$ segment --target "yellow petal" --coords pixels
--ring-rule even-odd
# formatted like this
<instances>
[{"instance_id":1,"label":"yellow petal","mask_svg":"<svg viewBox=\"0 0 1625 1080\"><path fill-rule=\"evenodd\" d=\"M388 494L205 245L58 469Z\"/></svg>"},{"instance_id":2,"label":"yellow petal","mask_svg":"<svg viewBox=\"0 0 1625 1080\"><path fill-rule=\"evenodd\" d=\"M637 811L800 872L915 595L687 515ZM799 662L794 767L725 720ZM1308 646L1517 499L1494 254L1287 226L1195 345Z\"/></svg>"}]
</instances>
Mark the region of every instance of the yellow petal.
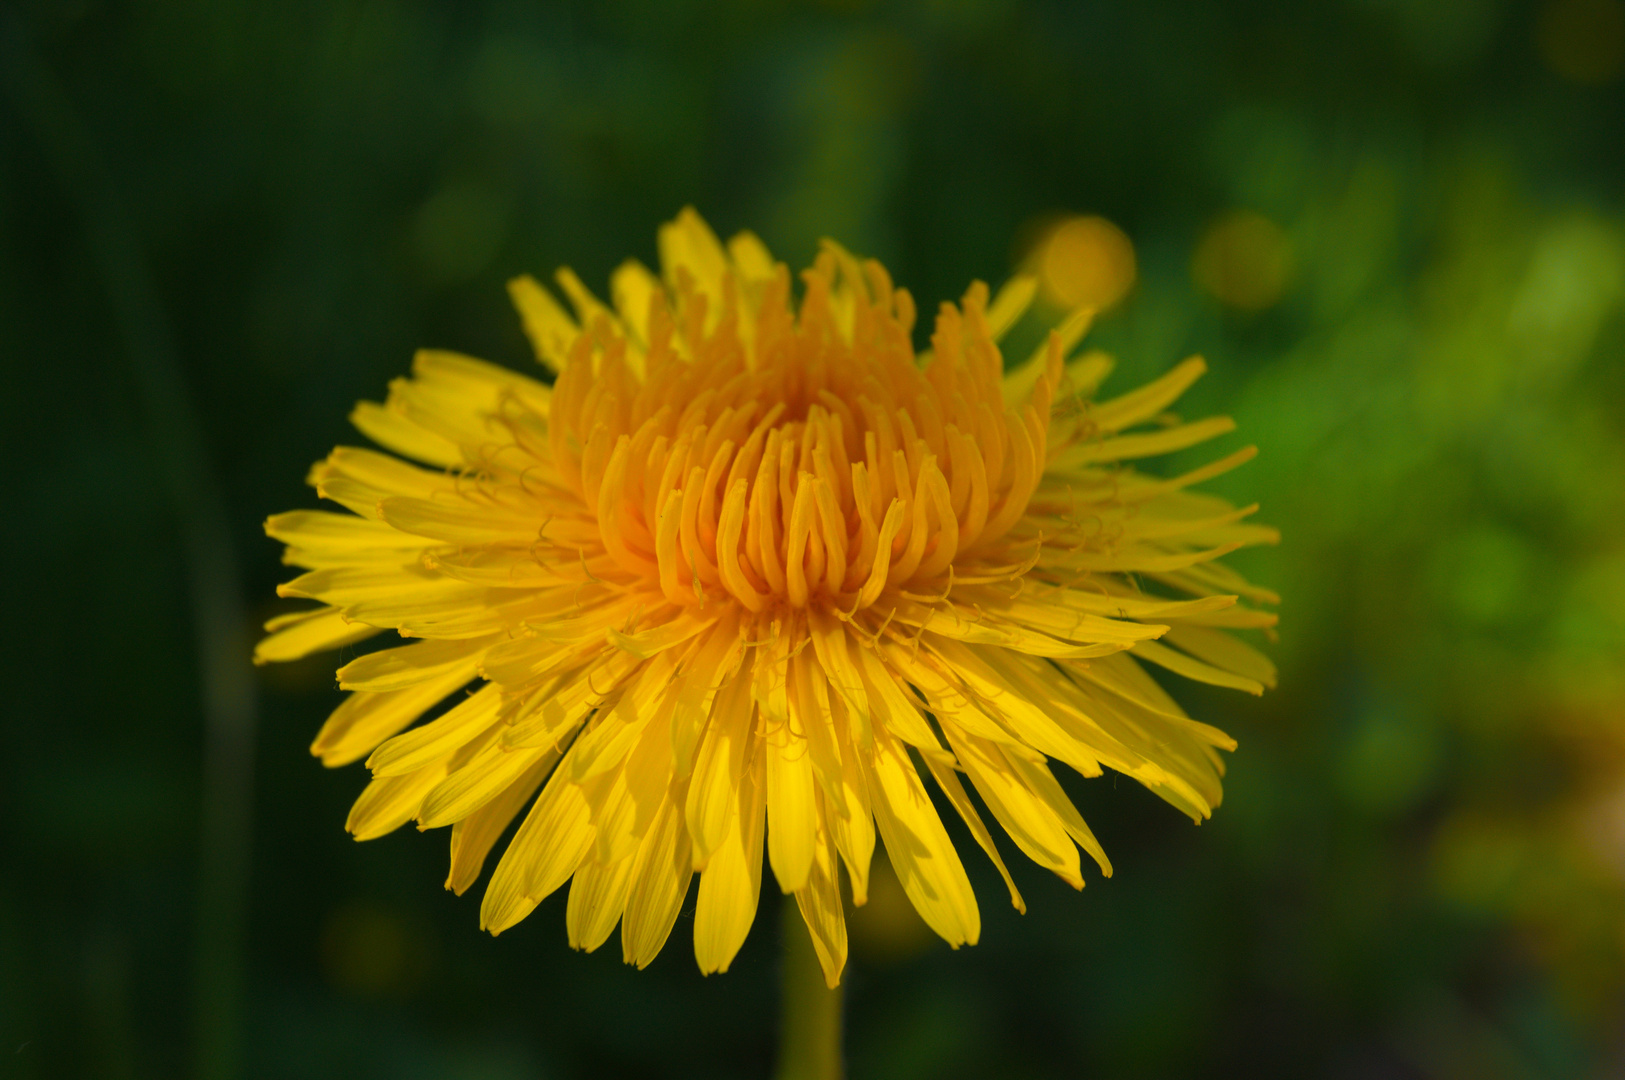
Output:
<instances>
[{"instance_id":1,"label":"yellow petal","mask_svg":"<svg viewBox=\"0 0 1625 1080\"><path fill-rule=\"evenodd\" d=\"M359 621L396 629L404 636L466 639L483 637L494 632L515 629L537 602L534 594L528 591L491 589L458 583L461 587L400 592L354 602L346 607L347 615Z\"/></svg>"},{"instance_id":2,"label":"yellow petal","mask_svg":"<svg viewBox=\"0 0 1625 1080\"><path fill-rule=\"evenodd\" d=\"M681 644L711 628L718 619L714 612L707 617L686 609L665 608L664 613L670 614L675 610L675 616L660 624L632 633L624 633L614 627L605 632L609 643L647 660L660 652Z\"/></svg>"},{"instance_id":3,"label":"yellow petal","mask_svg":"<svg viewBox=\"0 0 1625 1080\"><path fill-rule=\"evenodd\" d=\"M885 727L892 735L928 756L934 754L945 758L951 766L951 758L942 748L920 711L919 705L900 687L880 655L872 648L860 647L853 653L864 681L865 691L877 725Z\"/></svg>"},{"instance_id":4,"label":"yellow petal","mask_svg":"<svg viewBox=\"0 0 1625 1080\"><path fill-rule=\"evenodd\" d=\"M1077 890L1084 887L1077 850L1057 815L1015 776L997 745L960 731L950 721L943 724L944 731L982 799L1019 848L1035 862L1050 870Z\"/></svg>"},{"instance_id":5,"label":"yellow petal","mask_svg":"<svg viewBox=\"0 0 1625 1080\"><path fill-rule=\"evenodd\" d=\"M961 727L984 738L1001 742L1014 742L1018 736L1000 726L997 720L980 707L977 700L969 695L956 677L951 676L947 667L926 653L911 657L905 648L889 642L882 646L886 660L904 679L922 693L932 709L950 714ZM1032 708L1037 708L1029 703L1023 703Z\"/></svg>"},{"instance_id":6,"label":"yellow petal","mask_svg":"<svg viewBox=\"0 0 1625 1080\"><path fill-rule=\"evenodd\" d=\"M611 696L622 682L638 670L642 663L628 653L609 651L594 658L562 678L545 693L538 696L519 713L503 736L502 742L509 748L552 745L573 729Z\"/></svg>"},{"instance_id":7,"label":"yellow petal","mask_svg":"<svg viewBox=\"0 0 1625 1080\"><path fill-rule=\"evenodd\" d=\"M1183 394L1208 368L1202 357L1191 357L1182 362L1159 379L1109 401L1093 406L1085 413L1098 430L1113 432L1153 419Z\"/></svg>"},{"instance_id":8,"label":"yellow petal","mask_svg":"<svg viewBox=\"0 0 1625 1080\"><path fill-rule=\"evenodd\" d=\"M577 739L572 751L572 779L580 783L611 769L618 768L641 738L650 722L663 713L662 724L666 723L675 693L671 679L677 667L668 654L663 654L644 666L623 689L605 715L601 715L593 726Z\"/></svg>"},{"instance_id":9,"label":"yellow petal","mask_svg":"<svg viewBox=\"0 0 1625 1080\"><path fill-rule=\"evenodd\" d=\"M385 521L404 532L448 543L463 544L473 543L532 542L537 538L543 516L529 510L512 509L452 500L431 501L424 499L398 496L383 499L378 509Z\"/></svg>"},{"instance_id":10,"label":"yellow petal","mask_svg":"<svg viewBox=\"0 0 1625 1080\"><path fill-rule=\"evenodd\" d=\"M848 870L854 905L866 904L870 865L875 844L873 813L866 783L857 759L861 752L853 741L852 717L837 698L833 703L837 743L843 747L841 763L841 780L846 814L828 814L826 825Z\"/></svg>"},{"instance_id":11,"label":"yellow petal","mask_svg":"<svg viewBox=\"0 0 1625 1080\"><path fill-rule=\"evenodd\" d=\"M380 632L379 628L348 620L337 608L323 607L310 611L297 613L271 621L266 628L273 632L256 644L253 660L256 665L297 660L316 652L337 648L367 639Z\"/></svg>"},{"instance_id":12,"label":"yellow petal","mask_svg":"<svg viewBox=\"0 0 1625 1080\"><path fill-rule=\"evenodd\" d=\"M502 699L498 686L487 684L435 720L392 738L373 751L366 764L375 777L402 775L426 766L438 758L447 757L497 722Z\"/></svg>"},{"instance_id":13,"label":"yellow petal","mask_svg":"<svg viewBox=\"0 0 1625 1080\"><path fill-rule=\"evenodd\" d=\"M564 369L572 346L581 332L575 323L546 289L530 275L522 275L509 281L508 288L511 300L520 313L523 325L539 360L556 373Z\"/></svg>"},{"instance_id":14,"label":"yellow petal","mask_svg":"<svg viewBox=\"0 0 1625 1080\"><path fill-rule=\"evenodd\" d=\"M1100 633L1108 640L1093 639L1089 644L1075 644L1037 631L1018 622L1008 622L989 615L964 611L950 604L925 605L899 599L894 607L894 620L901 625L921 627L932 633L958 641L997 646L1039 656L1081 658L1103 655L1125 648L1130 642L1160 635L1166 627L1148 627L1141 624L1119 624L1127 629L1107 628ZM1032 609L1034 621L1046 622L1058 628L1066 628L1071 620L1061 617L1048 618L1042 607ZM1089 637L1089 630L1079 629L1079 637Z\"/></svg>"},{"instance_id":15,"label":"yellow petal","mask_svg":"<svg viewBox=\"0 0 1625 1080\"><path fill-rule=\"evenodd\" d=\"M587 784L589 803L594 801L593 788L605 791L594 810L594 821L597 831L596 845L600 862L608 862L634 853L646 836L656 815L669 797L673 767L670 733L670 709L660 709L651 717L619 772L606 774Z\"/></svg>"},{"instance_id":16,"label":"yellow petal","mask_svg":"<svg viewBox=\"0 0 1625 1080\"><path fill-rule=\"evenodd\" d=\"M828 987L838 987L847 956L847 935L838 876L838 863L833 840L827 830L821 828L815 848L815 856L806 886L794 893L799 910L808 929Z\"/></svg>"},{"instance_id":17,"label":"yellow petal","mask_svg":"<svg viewBox=\"0 0 1625 1080\"><path fill-rule=\"evenodd\" d=\"M810 752L805 737L793 731L787 719L769 727L765 739L767 799L767 844L770 864L782 891L790 894L804 886L814 857L815 829L813 802L817 792Z\"/></svg>"},{"instance_id":18,"label":"yellow petal","mask_svg":"<svg viewBox=\"0 0 1625 1080\"><path fill-rule=\"evenodd\" d=\"M692 765L694 751L718 690L737 668L743 653L738 609L730 606L704 639L687 662L681 676L671 728L677 775L686 777Z\"/></svg>"},{"instance_id":19,"label":"yellow petal","mask_svg":"<svg viewBox=\"0 0 1625 1080\"><path fill-rule=\"evenodd\" d=\"M1013 623L1066 641L1129 644L1136 641L1159 637L1167 630L1166 626L1109 618L1069 609L1038 590L1032 590L1031 599L1021 597L980 603L971 611L952 605L938 605L925 623L927 629L966 641L964 634L937 629L951 618L963 624L973 619L980 622L997 620L1001 623Z\"/></svg>"},{"instance_id":20,"label":"yellow petal","mask_svg":"<svg viewBox=\"0 0 1625 1080\"><path fill-rule=\"evenodd\" d=\"M719 241L709 226L692 207L685 207L674 221L661 225L657 237L663 275L669 283L675 284L679 270L686 271L701 290L712 297L710 318L714 319L720 306L723 276L727 268L727 258Z\"/></svg>"},{"instance_id":21,"label":"yellow petal","mask_svg":"<svg viewBox=\"0 0 1625 1080\"><path fill-rule=\"evenodd\" d=\"M424 392L421 400L438 411L457 418L464 424L497 410L505 397L511 397L525 408L544 418L549 415L552 390L546 384L505 367L447 350L421 349L414 355L412 367L416 385Z\"/></svg>"},{"instance_id":22,"label":"yellow petal","mask_svg":"<svg viewBox=\"0 0 1625 1080\"><path fill-rule=\"evenodd\" d=\"M623 959L643 969L653 960L663 946L678 916L693 873L688 837L683 821L683 790L680 782L660 808L633 861L632 878L622 926Z\"/></svg>"},{"instance_id":23,"label":"yellow petal","mask_svg":"<svg viewBox=\"0 0 1625 1080\"><path fill-rule=\"evenodd\" d=\"M1001 748L1001 752L1009 766L1035 796L1042 800L1059 818L1064 828L1081 847L1093 857L1104 876L1111 877L1113 872L1111 865L1099 843L1046 765L1012 755Z\"/></svg>"},{"instance_id":24,"label":"yellow petal","mask_svg":"<svg viewBox=\"0 0 1625 1080\"><path fill-rule=\"evenodd\" d=\"M390 450L429 465L445 467L461 463L463 456L460 445L414 422L401 412L370 401L362 401L352 410L349 419L356 428L374 442Z\"/></svg>"},{"instance_id":25,"label":"yellow petal","mask_svg":"<svg viewBox=\"0 0 1625 1080\"><path fill-rule=\"evenodd\" d=\"M1216 593L1234 593L1251 600L1274 605L1280 603L1280 597L1273 591L1252 585L1229 567L1208 561L1173 573L1147 573L1151 578L1169 584L1178 589L1198 595L1210 595Z\"/></svg>"},{"instance_id":26,"label":"yellow petal","mask_svg":"<svg viewBox=\"0 0 1625 1080\"><path fill-rule=\"evenodd\" d=\"M310 571L278 587L278 594L287 597L308 597L346 608L362 602L389 598L399 605L430 601L479 589L439 577L416 563L401 565L381 562L371 565L332 567Z\"/></svg>"},{"instance_id":27,"label":"yellow petal","mask_svg":"<svg viewBox=\"0 0 1625 1080\"><path fill-rule=\"evenodd\" d=\"M898 743L877 729L873 754L864 759L877 824L891 862L909 898L926 923L953 947L977 942L980 931L979 909L961 862L913 766Z\"/></svg>"},{"instance_id":28,"label":"yellow petal","mask_svg":"<svg viewBox=\"0 0 1625 1080\"><path fill-rule=\"evenodd\" d=\"M1150 545L1124 545L1105 551L1073 551L1049 561L1049 565L1064 568L1068 573L1089 572L1168 574L1198 568L1239 548L1242 544L1231 542L1214 548L1196 551L1176 551L1171 553L1166 549Z\"/></svg>"},{"instance_id":29,"label":"yellow petal","mask_svg":"<svg viewBox=\"0 0 1625 1080\"><path fill-rule=\"evenodd\" d=\"M494 738L468 761L438 783L423 801L419 824L426 829L451 824L477 810L514 783L552 750L551 746L528 749L510 749Z\"/></svg>"},{"instance_id":30,"label":"yellow petal","mask_svg":"<svg viewBox=\"0 0 1625 1080\"><path fill-rule=\"evenodd\" d=\"M625 906L633 868L633 859L624 858L608 866L599 865L589 854L572 878L566 912L566 924L571 948L592 952L605 941L621 918Z\"/></svg>"},{"instance_id":31,"label":"yellow petal","mask_svg":"<svg viewBox=\"0 0 1625 1080\"><path fill-rule=\"evenodd\" d=\"M331 768L362 759L385 739L400 731L430 708L475 678L475 660L466 657L462 664L452 666L435 678L402 690L379 693L353 692L329 717L311 747L311 752Z\"/></svg>"},{"instance_id":32,"label":"yellow petal","mask_svg":"<svg viewBox=\"0 0 1625 1080\"><path fill-rule=\"evenodd\" d=\"M1093 592L1081 589L1041 587L1030 602L1059 610L1103 617L1109 620L1130 619L1171 620L1224 609L1236 604L1235 596L1213 596L1187 601L1170 601L1141 594L1124 595L1109 591ZM955 586L953 600L966 604L989 607L997 611L1011 599L1008 595L983 586Z\"/></svg>"},{"instance_id":33,"label":"yellow petal","mask_svg":"<svg viewBox=\"0 0 1625 1080\"><path fill-rule=\"evenodd\" d=\"M618 267L611 276L611 296L622 322L635 335L637 343L647 348L649 341L648 321L651 301L664 291L659 280L646 266L634 259L629 259Z\"/></svg>"},{"instance_id":34,"label":"yellow petal","mask_svg":"<svg viewBox=\"0 0 1625 1080\"><path fill-rule=\"evenodd\" d=\"M489 852L518 812L531 798L557 762L557 754L545 757L532 766L530 770L491 801L453 826L450 843L450 866L445 887L460 895L477 879Z\"/></svg>"},{"instance_id":35,"label":"yellow petal","mask_svg":"<svg viewBox=\"0 0 1625 1080\"><path fill-rule=\"evenodd\" d=\"M986 854L995 865L1009 890L1013 907L1025 915L1025 903L1000 855L989 831L967 794L954 769L937 761L933 758L927 757L925 761L934 778Z\"/></svg>"},{"instance_id":36,"label":"yellow petal","mask_svg":"<svg viewBox=\"0 0 1625 1080\"><path fill-rule=\"evenodd\" d=\"M491 639L418 642L395 648L380 650L363 656L340 668L337 677L341 689L379 692L402 689L437 677L454 668L462 668L472 659L476 661Z\"/></svg>"},{"instance_id":37,"label":"yellow petal","mask_svg":"<svg viewBox=\"0 0 1625 1080\"><path fill-rule=\"evenodd\" d=\"M452 482L445 474L426 471L384 454L362 448L338 447L323 461L312 468L306 480L323 496L339 503L367 518L379 518L378 505L383 499L396 496L426 498L452 488Z\"/></svg>"},{"instance_id":38,"label":"yellow petal","mask_svg":"<svg viewBox=\"0 0 1625 1080\"><path fill-rule=\"evenodd\" d=\"M1228 633L1196 626L1177 626L1165 637L1165 641L1194 656L1218 667L1271 688L1276 687L1277 675L1275 665L1268 658L1249 645Z\"/></svg>"},{"instance_id":39,"label":"yellow petal","mask_svg":"<svg viewBox=\"0 0 1625 1080\"><path fill-rule=\"evenodd\" d=\"M1131 651L1137 656L1196 681L1243 690L1256 695L1262 695L1265 686L1260 681L1235 674L1154 642L1147 641L1136 644Z\"/></svg>"},{"instance_id":40,"label":"yellow petal","mask_svg":"<svg viewBox=\"0 0 1625 1080\"><path fill-rule=\"evenodd\" d=\"M741 231L728 240L728 251L734 266L747 281L759 282L771 279L775 272L775 263L769 250L755 234L749 231Z\"/></svg>"},{"instance_id":41,"label":"yellow petal","mask_svg":"<svg viewBox=\"0 0 1625 1080\"><path fill-rule=\"evenodd\" d=\"M1018 681L1022 668L1001 650L969 647L945 641L932 645L943 662L940 670L953 673L952 684L947 678L922 686L935 710L949 716L966 731L1006 746L1015 741L1042 754L1063 760L1085 775L1099 775L1098 758L1126 768L1133 765L1129 754L1119 743L1071 724L1039 680Z\"/></svg>"},{"instance_id":42,"label":"yellow petal","mask_svg":"<svg viewBox=\"0 0 1625 1080\"><path fill-rule=\"evenodd\" d=\"M564 292L575 310L576 320L583 329L591 330L601 317L608 320L613 330L625 333L624 329L614 312L604 305L580 279L578 275L568 266L561 266L554 274L555 281Z\"/></svg>"},{"instance_id":43,"label":"yellow petal","mask_svg":"<svg viewBox=\"0 0 1625 1080\"><path fill-rule=\"evenodd\" d=\"M533 686L537 680L563 674L567 670L580 667L592 659L593 655L568 642L545 641L526 636L497 641L485 650L481 659L481 672L488 679L514 691Z\"/></svg>"},{"instance_id":44,"label":"yellow petal","mask_svg":"<svg viewBox=\"0 0 1625 1080\"><path fill-rule=\"evenodd\" d=\"M1062 451L1051 463L1051 469L1071 469L1099 462L1118 461L1167 454L1195 445L1234 430L1236 425L1230 417L1218 416L1146 434L1124 435L1098 441L1080 442Z\"/></svg>"},{"instance_id":45,"label":"yellow petal","mask_svg":"<svg viewBox=\"0 0 1625 1080\"><path fill-rule=\"evenodd\" d=\"M350 514L305 510L273 515L265 521L264 528L268 536L296 548L334 551L371 550L398 548L414 551L422 549L426 544L422 538L405 534L383 522Z\"/></svg>"},{"instance_id":46,"label":"yellow petal","mask_svg":"<svg viewBox=\"0 0 1625 1080\"><path fill-rule=\"evenodd\" d=\"M1049 346L1047 341L1037 347L1027 360L1011 368L1004 376L1001 386L1003 401L1009 405L1016 405L1026 401L1046 369ZM1073 309L1052 332L1059 337L1060 350L1063 357L1082 339L1092 324L1095 313L1093 306L1083 305Z\"/></svg>"},{"instance_id":47,"label":"yellow petal","mask_svg":"<svg viewBox=\"0 0 1625 1080\"><path fill-rule=\"evenodd\" d=\"M406 775L377 778L371 781L353 806L346 822L346 828L358 841L378 838L399 827L416 815L427 793L445 777L446 764L443 760Z\"/></svg>"},{"instance_id":48,"label":"yellow petal","mask_svg":"<svg viewBox=\"0 0 1625 1080\"><path fill-rule=\"evenodd\" d=\"M420 561L438 573L466 582L494 587L545 589L566 585L577 586L585 579L581 562L561 564L552 560L540 561L532 545L495 546L468 548L435 547L426 551ZM607 573L608 567L600 564L595 571ZM592 560L588 560L588 573L595 573Z\"/></svg>"},{"instance_id":49,"label":"yellow petal","mask_svg":"<svg viewBox=\"0 0 1625 1080\"><path fill-rule=\"evenodd\" d=\"M725 972L747 936L755 916L760 894L765 802L763 760L759 749L742 781L726 839L713 852L700 881L695 914L694 944L696 958L702 973Z\"/></svg>"},{"instance_id":50,"label":"yellow petal","mask_svg":"<svg viewBox=\"0 0 1625 1080\"><path fill-rule=\"evenodd\" d=\"M817 664L811 649L804 649L791 659L790 670L792 711L791 732L803 736L820 790L832 803L837 812L844 816L847 812L843 788L840 750L834 737L834 720L828 684L821 667Z\"/></svg>"},{"instance_id":51,"label":"yellow petal","mask_svg":"<svg viewBox=\"0 0 1625 1080\"><path fill-rule=\"evenodd\" d=\"M1028 309L1036 293L1038 282L1036 276L1028 274L1017 274L1008 279L988 305L985 316L989 335L997 342Z\"/></svg>"},{"instance_id":52,"label":"yellow petal","mask_svg":"<svg viewBox=\"0 0 1625 1080\"><path fill-rule=\"evenodd\" d=\"M501 858L486 891L481 908L481 927L496 935L520 921L573 874L593 839L587 804L579 786L569 782L560 769L554 773Z\"/></svg>"},{"instance_id":53,"label":"yellow petal","mask_svg":"<svg viewBox=\"0 0 1625 1080\"><path fill-rule=\"evenodd\" d=\"M868 699L861 676L850 652L849 637L844 625L824 608L809 610L808 630L818 662L830 684L839 694L859 719L860 727L866 729L870 721Z\"/></svg>"},{"instance_id":54,"label":"yellow petal","mask_svg":"<svg viewBox=\"0 0 1625 1080\"><path fill-rule=\"evenodd\" d=\"M704 869L713 853L722 842L738 812L739 785L742 781L746 757L755 728L754 704L750 696L752 661L748 654L739 673L718 695L696 758L688 792L685 813L696 869Z\"/></svg>"}]
</instances>

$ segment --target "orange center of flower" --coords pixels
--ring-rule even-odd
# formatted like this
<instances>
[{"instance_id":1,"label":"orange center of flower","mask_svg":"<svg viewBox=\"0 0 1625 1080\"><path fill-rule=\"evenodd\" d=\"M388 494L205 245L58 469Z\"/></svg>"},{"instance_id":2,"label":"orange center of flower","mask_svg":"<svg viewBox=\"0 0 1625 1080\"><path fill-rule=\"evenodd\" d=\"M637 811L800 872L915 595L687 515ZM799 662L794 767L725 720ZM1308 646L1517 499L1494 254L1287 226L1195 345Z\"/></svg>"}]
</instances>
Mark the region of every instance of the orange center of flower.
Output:
<instances>
[{"instance_id":1,"label":"orange center of flower","mask_svg":"<svg viewBox=\"0 0 1625 1080\"><path fill-rule=\"evenodd\" d=\"M872 605L884 590L948 578L955 563L989 553L1021 517L1043 471L1051 400L1062 368L1059 344L1053 341L1025 402L1006 404L1001 355L989 329L985 286L972 287L961 308L946 303L938 314L928 363L917 364L911 340L916 308L906 290L894 288L883 268L828 251L803 275L806 291L798 314L793 309L788 271L751 284L727 277L720 311L708 310L707 295L681 279L671 308L656 291L642 333L601 310L590 322L553 389L548 448L558 474L595 512L604 547L622 569L657 586L672 603L694 607L728 596L751 612L823 602L851 611Z\"/></svg>"}]
</instances>

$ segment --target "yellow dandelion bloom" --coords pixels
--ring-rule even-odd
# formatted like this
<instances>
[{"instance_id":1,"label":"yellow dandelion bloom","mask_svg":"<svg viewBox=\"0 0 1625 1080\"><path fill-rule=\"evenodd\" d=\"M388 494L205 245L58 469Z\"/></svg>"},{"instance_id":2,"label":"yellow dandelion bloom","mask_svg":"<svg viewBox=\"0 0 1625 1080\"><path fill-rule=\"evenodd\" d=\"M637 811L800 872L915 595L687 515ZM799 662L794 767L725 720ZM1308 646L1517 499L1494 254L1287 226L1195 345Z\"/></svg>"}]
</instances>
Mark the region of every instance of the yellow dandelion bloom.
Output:
<instances>
[{"instance_id":1,"label":"yellow dandelion bloom","mask_svg":"<svg viewBox=\"0 0 1625 1080\"><path fill-rule=\"evenodd\" d=\"M1271 662L1226 631L1272 626L1275 616L1237 601L1275 602L1216 560L1239 546L1277 538L1242 510L1190 488L1249 459L1251 448L1171 479L1144 475L1123 463L1184 448L1233 429L1226 417L1181 423L1164 411L1204 369L1192 358L1152 384L1104 403L1092 398L1110 363L1098 351L1068 361L1089 319L1076 311L1029 360L1006 373L998 342L1032 299L1033 281L1018 278L991 300L980 282L938 313L929 354L915 355L915 303L880 267L826 243L794 301L790 273L749 233L722 244L691 210L660 230L661 277L630 261L614 272L607 306L566 269L556 277L574 315L530 277L512 282L512 294L552 385L452 352L422 351L382 404L361 403L351 418L362 433L397 456L342 446L311 470L310 483L349 513L304 510L273 516L265 526L303 573L278 591L322 606L272 621L256 659L286 661L392 630L410 642L364 654L337 671L346 698L311 748L330 767L365 758L373 776L347 821L358 840L403 826L451 827L449 889L466 891L508 823L523 815L484 892L482 926L498 934L570 880L566 920L571 945L594 950L620 925L625 961L644 967L663 947L698 872L693 948L702 971L726 971L754 922L765 856L780 889L795 896L832 987L847 955L839 867L861 906L878 831L904 890L927 924L953 946L979 940L978 902L926 784L935 785L1025 909L984 813L1031 859L1081 889L1080 846L1109 875L1107 857L1051 770L1051 758L1089 777L1110 768L1136 779L1197 820L1219 803L1226 734L1188 717L1139 663L1256 694L1274 680Z\"/></svg>"}]
</instances>

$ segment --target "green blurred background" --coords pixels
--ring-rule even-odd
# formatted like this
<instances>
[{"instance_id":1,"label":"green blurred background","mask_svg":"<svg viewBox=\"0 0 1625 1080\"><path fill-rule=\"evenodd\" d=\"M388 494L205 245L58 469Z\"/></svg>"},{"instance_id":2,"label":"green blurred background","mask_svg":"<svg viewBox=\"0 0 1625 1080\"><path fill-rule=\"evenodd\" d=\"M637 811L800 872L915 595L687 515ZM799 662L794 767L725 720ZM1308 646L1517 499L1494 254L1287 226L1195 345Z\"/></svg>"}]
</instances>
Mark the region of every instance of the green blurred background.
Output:
<instances>
[{"instance_id":1,"label":"green blurred background","mask_svg":"<svg viewBox=\"0 0 1625 1080\"><path fill-rule=\"evenodd\" d=\"M751 227L795 266L825 233L883 260L927 307L1025 263L1064 215L1103 215L1133 243L1138 278L1091 339L1120 358L1117 392L1201 351L1213 367L1184 410L1232 412L1261 458L1214 486L1283 528L1285 543L1242 560L1249 574L1282 592L1281 689L1258 700L1181 683L1174 694L1239 739L1223 808L1199 829L1128 781L1070 785L1118 869L1079 895L1031 866L1015 870L1031 912L1016 916L983 859L967 857L985 912L982 944L956 954L927 936L887 888L855 924L848 996L850 1074L861 1077L1581 1077L1625 1075L1625 13L1621 0L1255 0L1247 3L906 0L541 3L311 0L8 0L0 6L0 431L5 442L4 747L0 762L0 1075L24 1077L764 1077L775 1049L777 922L772 896L732 973L701 978L682 923L648 972L566 948L561 894L498 942L477 931L477 897L443 893L444 834L352 843L341 827L364 772L322 770L305 748L337 695L327 659L251 672L246 651L285 571L258 525L268 513L312 504L304 467L353 435L343 417L430 344L532 367L502 283L567 262L597 286L625 255L654 260L654 226L692 202L725 234Z\"/></svg>"}]
</instances>

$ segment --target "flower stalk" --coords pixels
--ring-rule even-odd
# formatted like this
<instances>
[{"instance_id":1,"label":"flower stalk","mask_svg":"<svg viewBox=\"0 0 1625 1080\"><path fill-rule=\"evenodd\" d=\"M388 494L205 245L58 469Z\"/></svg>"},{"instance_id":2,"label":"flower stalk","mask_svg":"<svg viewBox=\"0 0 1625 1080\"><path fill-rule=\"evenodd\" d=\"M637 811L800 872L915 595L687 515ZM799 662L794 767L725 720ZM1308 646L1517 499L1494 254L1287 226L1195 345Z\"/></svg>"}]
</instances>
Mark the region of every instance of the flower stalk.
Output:
<instances>
[{"instance_id":1,"label":"flower stalk","mask_svg":"<svg viewBox=\"0 0 1625 1080\"><path fill-rule=\"evenodd\" d=\"M782 968L781 973L781 1038L775 1080L840 1080L844 1075L842 1047L843 1039L843 986L829 988L810 935L796 903L788 896L781 903Z\"/></svg>"}]
</instances>

